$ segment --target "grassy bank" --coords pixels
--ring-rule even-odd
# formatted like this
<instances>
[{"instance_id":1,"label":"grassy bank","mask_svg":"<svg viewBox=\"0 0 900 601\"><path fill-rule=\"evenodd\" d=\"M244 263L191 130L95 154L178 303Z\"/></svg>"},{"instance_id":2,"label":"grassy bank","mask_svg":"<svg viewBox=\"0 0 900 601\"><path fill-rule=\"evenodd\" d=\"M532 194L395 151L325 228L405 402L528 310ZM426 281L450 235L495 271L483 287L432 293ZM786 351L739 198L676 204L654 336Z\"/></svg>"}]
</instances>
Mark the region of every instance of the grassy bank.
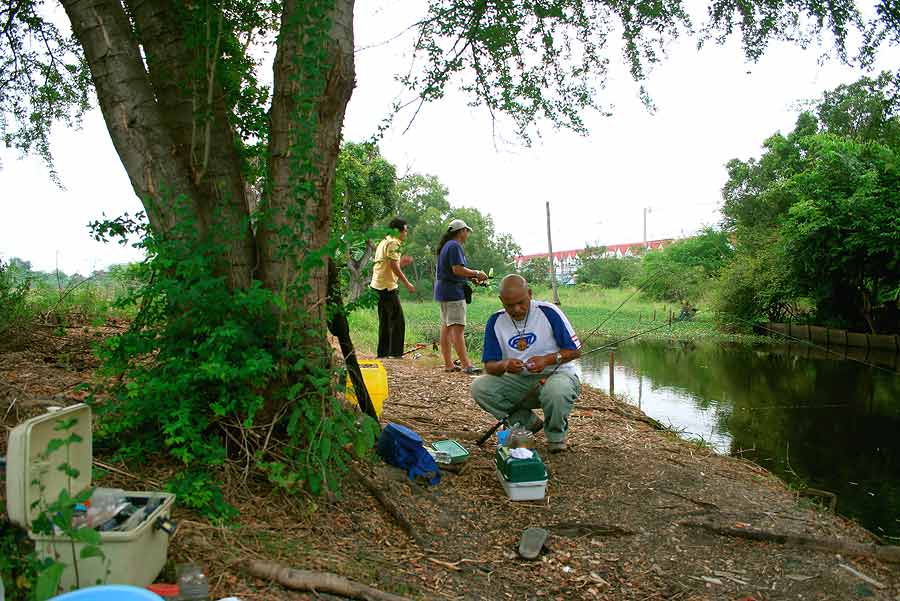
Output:
<instances>
[{"instance_id":1,"label":"grassy bank","mask_svg":"<svg viewBox=\"0 0 900 601\"><path fill-rule=\"evenodd\" d=\"M572 287L563 287L559 291L561 305L577 332L583 337L598 326L632 293L634 289L603 289ZM638 293L625 303L619 311L603 325L599 333L586 343L589 347L605 338L623 338L664 323L669 310L674 310L677 315L681 307L672 303L646 301ZM725 334L716 330L712 313L701 309L691 322L677 323L646 334L645 338L686 340L755 341L757 337L746 335ZM406 338L408 348L419 342L430 344L438 335L439 309L436 302L414 300L408 297L403 304L407 330ZM470 351L480 351L483 328L489 316L501 308L495 291L477 290L468 312L469 326L467 330ZM354 311L350 319L354 342L363 352L373 352L377 344L378 319L376 309ZM552 296L548 289L535 289L535 299L547 300Z\"/></svg>"}]
</instances>

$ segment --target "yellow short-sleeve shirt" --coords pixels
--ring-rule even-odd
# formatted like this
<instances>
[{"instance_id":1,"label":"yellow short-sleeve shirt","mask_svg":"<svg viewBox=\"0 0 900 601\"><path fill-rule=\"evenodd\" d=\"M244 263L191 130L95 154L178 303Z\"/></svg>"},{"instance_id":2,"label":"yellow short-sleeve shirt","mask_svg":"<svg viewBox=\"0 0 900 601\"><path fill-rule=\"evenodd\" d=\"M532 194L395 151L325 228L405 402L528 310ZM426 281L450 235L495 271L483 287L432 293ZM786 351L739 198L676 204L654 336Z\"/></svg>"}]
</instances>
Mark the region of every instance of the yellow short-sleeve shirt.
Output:
<instances>
[{"instance_id":1,"label":"yellow short-sleeve shirt","mask_svg":"<svg viewBox=\"0 0 900 601\"><path fill-rule=\"evenodd\" d=\"M400 247L401 241L397 238L392 236L388 236L379 243L375 252L373 272L370 286L377 290L393 290L398 288L398 278L391 268L390 261L393 260L399 261L401 257Z\"/></svg>"}]
</instances>

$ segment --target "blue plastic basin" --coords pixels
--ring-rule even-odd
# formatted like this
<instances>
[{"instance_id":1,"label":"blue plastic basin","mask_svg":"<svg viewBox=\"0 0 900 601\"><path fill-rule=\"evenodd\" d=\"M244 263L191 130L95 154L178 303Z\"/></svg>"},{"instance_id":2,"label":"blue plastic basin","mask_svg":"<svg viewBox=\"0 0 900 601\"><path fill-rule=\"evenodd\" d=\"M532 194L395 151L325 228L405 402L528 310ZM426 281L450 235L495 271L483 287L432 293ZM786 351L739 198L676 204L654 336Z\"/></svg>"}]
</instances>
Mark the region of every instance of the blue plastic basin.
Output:
<instances>
[{"instance_id":1,"label":"blue plastic basin","mask_svg":"<svg viewBox=\"0 0 900 601\"><path fill-rule=\"evenodd\" d=\"M146 589L122 585L106 585L80 589L54 597L49 601L163 601L163 598Z\"/></svg>"}]
</instances>

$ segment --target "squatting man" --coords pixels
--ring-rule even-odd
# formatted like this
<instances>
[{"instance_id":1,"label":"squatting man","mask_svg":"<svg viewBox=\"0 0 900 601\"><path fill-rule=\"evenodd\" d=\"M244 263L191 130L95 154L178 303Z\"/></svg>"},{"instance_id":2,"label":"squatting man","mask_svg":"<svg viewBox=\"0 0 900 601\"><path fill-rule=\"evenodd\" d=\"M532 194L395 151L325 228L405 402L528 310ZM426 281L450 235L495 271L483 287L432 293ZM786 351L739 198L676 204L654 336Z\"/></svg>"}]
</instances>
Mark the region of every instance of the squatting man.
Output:
<instances>
[{"instance_id":1,"label":"squatting man","mask_svg":"<svg viewBox=\"0 0 900 601\"><path fill-rule=\"evenodd\" d=\"M536 433L543 427L550 452L565 451L569 415L580 392L581 385L572 361L580 356L579 339L564 313L556 305L532 299L532 291L524 278L517 274L509 274L500 282L500 300L504 308L490 316L485 328L482 360L486 374L473 381L470 392L478 405L498 419L507 417L510 425L518 424ZM543 409L544 421L531 411L538 408ZM523 404L523 399L534 386L538 386L538 394L530 394ZM538 383L545 378L544 385Z\"/></svg>"}]
</instances>

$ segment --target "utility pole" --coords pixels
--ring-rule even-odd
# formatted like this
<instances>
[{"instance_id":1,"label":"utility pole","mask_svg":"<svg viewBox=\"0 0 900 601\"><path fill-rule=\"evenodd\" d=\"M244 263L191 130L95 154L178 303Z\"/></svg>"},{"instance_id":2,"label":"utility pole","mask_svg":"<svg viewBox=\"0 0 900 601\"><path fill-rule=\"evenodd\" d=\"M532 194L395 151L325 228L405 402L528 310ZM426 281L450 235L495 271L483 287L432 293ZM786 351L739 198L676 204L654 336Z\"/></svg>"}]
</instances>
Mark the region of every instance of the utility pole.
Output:
<instances>
[{"instance_id":1,"label":"utility pole","mask_svg":"<svg viewBox=\"0 0 900 601\"><path fill-rule=\"evenodd\" d=\"M554 258L553 253L551 233L550 208L549 201L546 201L547 225L548 246L549 252L550 272L553 301L555 305L560 306L560 301L558 295Z\"/></svg>"},{"instance_id":2,"label":"utility pole","mask_svg":"<svg viewBox=\"0 0 900 601\"><path fill-rule=\"evenodd\" d=\"M643 207L643 242L645 250L648 246L647 231L647 214L652 211L650 207Z\"/></svg>"}]
</instances>

